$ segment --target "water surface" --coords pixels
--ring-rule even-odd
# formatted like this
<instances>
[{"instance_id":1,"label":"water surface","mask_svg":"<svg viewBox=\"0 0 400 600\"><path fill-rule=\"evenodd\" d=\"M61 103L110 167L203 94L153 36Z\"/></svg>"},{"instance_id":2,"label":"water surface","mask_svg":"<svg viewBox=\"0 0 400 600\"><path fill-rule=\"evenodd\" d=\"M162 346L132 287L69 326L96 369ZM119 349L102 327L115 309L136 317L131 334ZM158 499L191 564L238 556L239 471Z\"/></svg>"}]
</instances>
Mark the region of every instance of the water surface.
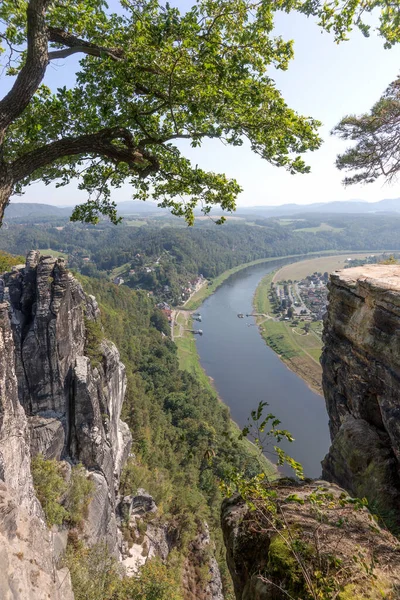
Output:
<instances>
[{"instance_id":1,"label":"water surface","mask_svg":"<svg viewBox=\"0 0 400 600\"><path fill-rule=\"evenodd\" d=\"M283 446L294 458L302 463L306 476L318 478L321 474L320 462L326 453L330 443L327 414L324 399L310 390L304 381L288 369L262 339L253 317L238 318L237 313L251 313L254 292L262 277L276 268L293 260L285 259L246 268L234 274L221 285L214 294L205 300L199 310L203 321L194 325L203 330L204 336L195 336L202 366L212 379L221 398L230 409L232 417L242 428L246 424L251 410L257 407L260 401L267 401L270 409L282 422L282 427L290 431L295 438L295 442Z\"/></svg>"}]
</instances>

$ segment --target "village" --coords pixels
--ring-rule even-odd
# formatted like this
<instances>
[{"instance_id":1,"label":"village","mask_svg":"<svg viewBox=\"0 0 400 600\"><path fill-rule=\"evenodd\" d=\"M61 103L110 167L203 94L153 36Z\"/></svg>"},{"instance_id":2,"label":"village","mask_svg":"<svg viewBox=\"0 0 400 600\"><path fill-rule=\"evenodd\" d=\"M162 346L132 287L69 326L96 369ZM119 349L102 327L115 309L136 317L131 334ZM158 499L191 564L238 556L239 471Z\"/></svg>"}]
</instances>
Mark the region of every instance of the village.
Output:
<instances>
[{"instance_id":1,"label":"village","mask_svg":"<svg viewBox=\"0 0 400 600\"><path fill-rule=\"evenodd\" d=\"M318 321L322 320L327 308L327 284L329 276L327 272L323 273L316 272L299 281L280 281L272 285L272 295L275 302L276 309L284 320L289 320L297 318L303 321Z\"/></svg>"}]
</instances>

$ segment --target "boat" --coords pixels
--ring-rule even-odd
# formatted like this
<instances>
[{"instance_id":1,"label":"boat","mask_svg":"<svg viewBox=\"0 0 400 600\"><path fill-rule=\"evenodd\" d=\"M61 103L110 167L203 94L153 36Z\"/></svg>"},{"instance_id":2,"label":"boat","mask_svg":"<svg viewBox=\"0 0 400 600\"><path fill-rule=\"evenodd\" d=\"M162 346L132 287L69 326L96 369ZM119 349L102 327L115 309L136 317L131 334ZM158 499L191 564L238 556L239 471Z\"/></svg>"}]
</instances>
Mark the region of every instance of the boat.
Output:
<instances>
[{"instance_id":1,"label":"boat","mask_svg":"<svg viewBox=\"0 0 400 600\"><path fill-rule=\"evenodd\" d=\"M238 313L238 318L244 318L244 314L242 313Z\"/></svg>"}]
</instances>

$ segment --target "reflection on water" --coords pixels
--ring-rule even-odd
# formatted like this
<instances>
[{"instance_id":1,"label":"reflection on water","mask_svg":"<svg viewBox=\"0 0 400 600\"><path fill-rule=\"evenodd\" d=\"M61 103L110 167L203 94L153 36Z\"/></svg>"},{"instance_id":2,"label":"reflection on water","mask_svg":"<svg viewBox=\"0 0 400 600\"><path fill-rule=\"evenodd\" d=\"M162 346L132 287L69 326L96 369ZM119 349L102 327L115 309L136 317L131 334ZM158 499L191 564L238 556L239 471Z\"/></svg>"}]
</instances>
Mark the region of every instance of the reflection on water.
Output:
<instances>
[{"instance_id":1,"label":"reflection on water","mask_svg":"<svg viewBox=\"0 0 400 600\"><path fill-rule=\"evenodd\" d=\"M318 478L321 474L320 462L326 453L330 443L327 414L324 399L310 390L302 380L288 369L265 343L255 325L253 317L237 318L238 313L251 313L253 296L258 283L264 275L280 265L292 262L286 259L249 267L233 275L211 296L202 305L199 310L202 316L201 328L204 336L195 336L202 366L213 380L221 399L230 407L232 417L242 428L246 423L251 410L257 407L260 401L267 401L271 412L281 420L282 426L294 435L296 442L283 446L294 458L303 464L306 476Z\"/></svg>"}]
</instances>

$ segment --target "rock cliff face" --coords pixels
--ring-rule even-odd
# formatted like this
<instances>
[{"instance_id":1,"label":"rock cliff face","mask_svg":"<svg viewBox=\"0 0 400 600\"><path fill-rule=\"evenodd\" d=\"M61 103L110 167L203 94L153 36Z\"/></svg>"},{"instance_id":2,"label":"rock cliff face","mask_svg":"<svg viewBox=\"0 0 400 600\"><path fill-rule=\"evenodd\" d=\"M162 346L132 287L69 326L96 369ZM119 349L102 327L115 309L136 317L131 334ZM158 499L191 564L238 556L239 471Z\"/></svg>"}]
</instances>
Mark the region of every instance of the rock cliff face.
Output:
<instances>
[{"instance_id":1,"label":"rock cliff face","mask_svg":"<svg viewBox=\"0 0 400 600\"><path fill-rule=\"evenodd\" d=\"M15 373L15 352L9 314L9 305L1 302L0 307L0 573L0 597L5 600L41 600L48 597L57 600L72 600L73 598L68 570L56 570L53 535L46 527L41 507L35 496L30 471L30 457L28 420L18 398L18 385Z\"/></svg>"},{"instance_id":2,"label":"rock cliff face","mask_svg":"<svg viewBox=\"0 0 400 600\"><path fill-rule=\"evenodd\" d=\"M125 370L114 345L106 341L99 341L97 364L92 364L87 355L87 328L98 319L99 313L95 299L86 295L77 281L67 272L63 260L40 256L38 252L30 252L25 265L0 278L0 481L0 534L4 539L0 556L0 564L10 576L1 598L45 598L44 591L48 589L51 598L68 598L68 591L62 591L56 576L51 535L46 529L40 506L34 494L30 472L30 457L40 452L48 457L84 464L96 486L84 532L87 542L106 541L112 551L117 552L118 534L115 512L119 476L130 449L131 439L128 427L119 420L126 387ZM31 575L29 558L34 556L37 574ZM29 589L21 584L20 596L16 595L14 582L25 582ZM21 548L14 554L11 548ZM47 587L40 580L48 580ZM68 587L68 577L64 578Z\"/></svg>"},{"instance_id":3,"label":"rock cliff face","mask_svg":"<svg viewBox=\"0 0 400 600\"><path fill-rule=\"evenodd\" d=\"M356 496L367 497L374 510L393 526L400 526L400 276L400 265L369 265L363 267L347 269L332 274L329 286L329 305L324 331L324 349L322 358L323 374L323 385L330 422L332 445L323 463L323 476L337 483Z\"/></svg>"}]
</instances>

